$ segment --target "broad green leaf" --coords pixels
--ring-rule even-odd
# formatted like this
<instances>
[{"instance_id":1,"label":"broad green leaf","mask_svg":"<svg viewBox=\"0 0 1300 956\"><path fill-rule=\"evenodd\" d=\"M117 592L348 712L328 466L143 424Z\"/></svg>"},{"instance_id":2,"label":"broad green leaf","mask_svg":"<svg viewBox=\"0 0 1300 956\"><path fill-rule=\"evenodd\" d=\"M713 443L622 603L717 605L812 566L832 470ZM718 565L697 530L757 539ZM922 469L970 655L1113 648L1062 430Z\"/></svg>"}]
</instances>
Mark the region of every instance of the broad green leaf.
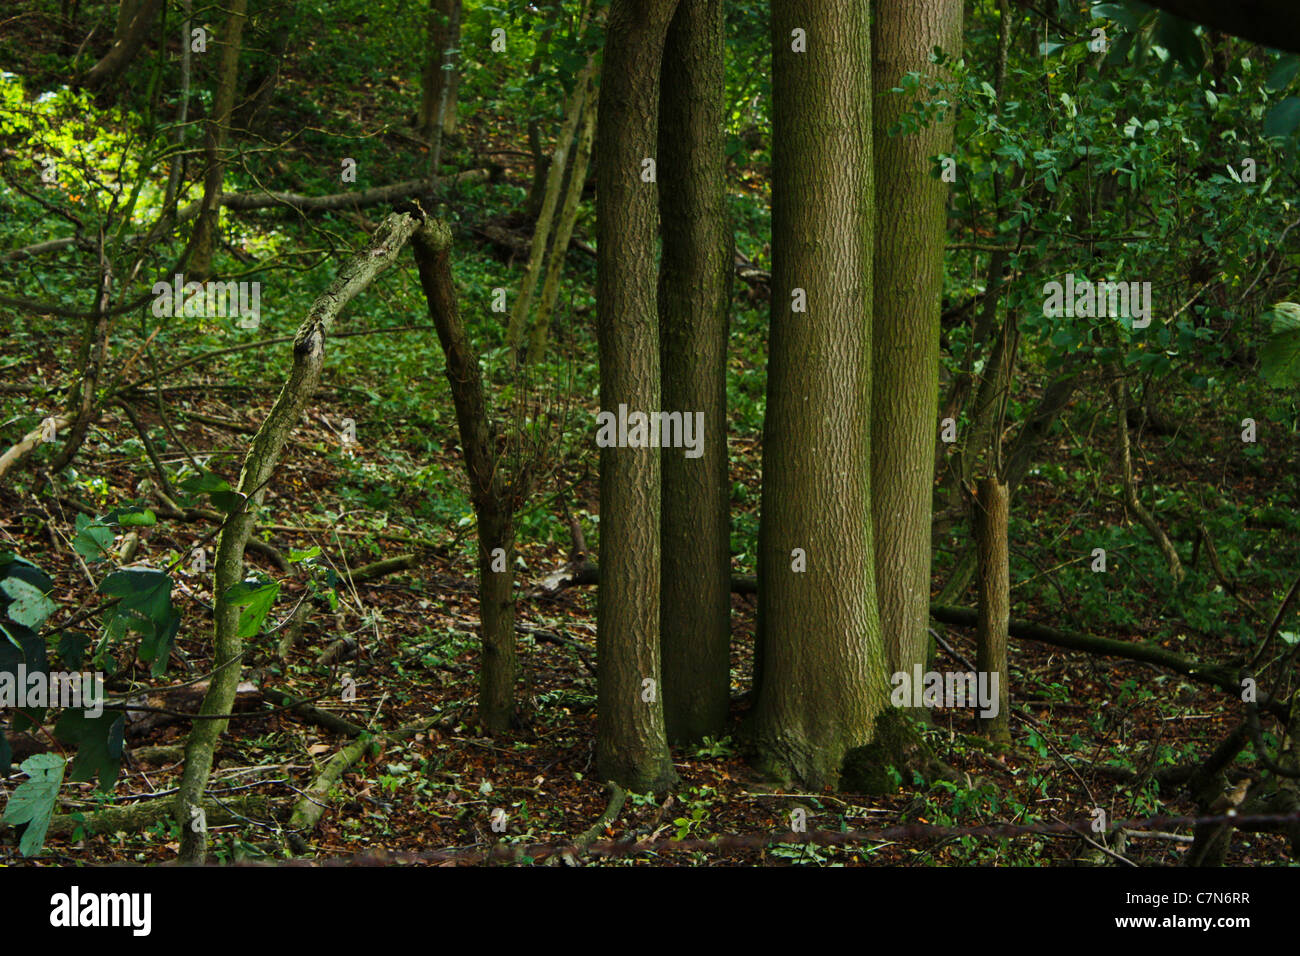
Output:
<instances>
[{"instance_id":1,"label":"broad green leaf","mask_svg":"<svg viewBox=\"0 0 1300 956\"><path fill-rule=\"evenodd\" d=\"M179 487L186 492L206 494L217 508L228 514L233 513L243 501L243 497L231 487L225 479L214 473L205 471L197 475L191 475L180 482Z\"/></svg>"},{"instance_id":2,"label":"broad green leaf","mask_svg":"<svg viewBox=\"0 0 1300 956\"><path fill-rule=\"evenodd\" d=\"M1300 97L1288 97L1270 108L1264 116L1262 130L1264 137L1285 137L1291 135L1300 124Z\"/></svg>"},{"instance_id":3,"label":"broad green leaf","mask_svg":"<svg viewBox=\"0 0 1300 956\"><path fill-rule=\"evenodd\" d=\"M1194 25L1188 20L1163 12L1159 16L1155 36L1155 42L1169 51L1175 60L1193 77L1197 76L1204 66L1205 54L1201 39L1196 33Z\"/></svg>"},{"instance_id":4,"label":"broad green leaf","mask_svg":"<svg viewBox=\"0 0 1300 956\"><path fill-rule=\"evenodd\" d=\"M279 582L273 581L265 584L245 581L235 585L226 591L226 597L233 605L242 608L239 619L237 633L240 638L251 638L257 633L268 614L278 594L280 587Z\"/></svg>"},{"instance_id":5,"label":"broad green leaf","mask_svg":"<svg viewBox=\"0 0 1300 956\"><path fill-rule=\"evenodd\" d=\"M52 601L34 585L17 577L9 577L0 582L0 589L11 598L6 611L11 620L34 631L38 630L45 620L57 609L57 605Z\"/></svg>"},{"instance_id":6,"label":"broad green leaf","mask_svg":"<svg viewBox=\"0 0 1300 956\"><path fill-rule=\"evenodd\" d=\"M6 825L28 824L18 846L25 857L35 856L41 850L63 778L65 765L63 758L55 754L46 753L32 756L22 764L21 768L30 778L18 786L10 797L2 821Z\"/></svg>"},{"instance_id":7,"label":"broad green leaf","mask_svg":"<svg viewBox=\"0 0 1300 956\"><path fill-rule=\"evenodd\" d=\"M1268 77L1266 83L1266 91L1271 92L1278 92L1289 86L1300 70L1300 56L1292 54L1280 58Z\"/></svg>"},{"instance_id":8,"label":"broad green leaf","mask_svg":"<svg viewBox=\"0 0 1300 956\"><path fill-rule=\"evenodd\" d=\"M96 717L87 717L83 709L64 709L54 728L54 734L60 741L77 747L68 776L73 782L88 782L97 779L100 790L109 791L119 773L124 739L124 713L108 710Z\"/></svg>"},{"instance_id":9,"label":"broad green leaf","mask_svg":"<svg viewBox=\"0 0 1300 956\"><path fill-rule=\"evenodd\" d=\"M156 525L156 516L152 510L146 507L132 506L116 509L105 517L104 521L118 524L122 527L151 526Z\"/></svg>"},{"instance_id":10,"label":"broad green leaf","mask_svg":"<svg viewBox=\"0 0 1300 956\"><path fill-rule=\"evenodd\" d=\"M84 515L78 513L75 520L76 534L72 542L74 550L87 561L96 561L104 559L114 539L113 531L102 521L89 519Z\"/></svg>"},{"instance_id":11,"label":"broad green leaf","mask_svg":"<svg viewBox=\"0 0 1300 956\"><path fill-rule=\"evenodd\" d=\"M180 617L171 600L172 579L160 570L128 568L116 571L102 582L99 589L102 594L121 598L120 602L106 610L104 617L106 630L110 638L119 638L129 629L141 634L140 659L152 665L151 671L155 677L164 674L173 638L179 629Z\"/></svg>"}]
</instances>

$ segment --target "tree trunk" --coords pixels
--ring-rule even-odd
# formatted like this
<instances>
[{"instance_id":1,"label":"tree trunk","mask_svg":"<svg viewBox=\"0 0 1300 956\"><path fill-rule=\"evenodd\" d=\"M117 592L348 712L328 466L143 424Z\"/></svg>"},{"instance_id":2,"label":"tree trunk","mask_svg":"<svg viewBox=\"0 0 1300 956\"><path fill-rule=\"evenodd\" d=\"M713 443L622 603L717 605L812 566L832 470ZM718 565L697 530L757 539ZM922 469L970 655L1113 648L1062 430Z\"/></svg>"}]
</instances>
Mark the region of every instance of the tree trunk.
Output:
<instances>
[{"instance_id":1,"label":"tree trunk","mask_svg":"<svg viewBox=\"0 0 1300 956\"><path fill-rule=\"evenodd\" d=\"M621 405L646 414L660 410L660 377L655 278L656 185L647 181L644 160L655 156L659 75L666 31L677 0L614 0L608 16L598 128L597 293L601 409L616 412ZM598 590L598 765L602 780L611 780L634 792L664 791L676 780L665 737L659 652L660 592L660 457L658 448L606 446L600 449L601 557L605 572Z\"/></svg>"},{"instance_id":2,"label":"tree trunk","mask_svg":"<svg viewBox=\"0 0 1300 956\"><path fill-rule=\"evenodd\" d=\"M541 121L534 117L528 124L529 149L533 157L533 176L526 203L526 214L530 220L536 220L540 214L551 160L544 150ZM542 23L528 73L530 83L535 83L543 62L548 54L551 37L563 12L560 0L537 0L532 6L537 10Z\"/></svg>"},{"instance_id":3,"label":"tree trunk","mask_svg":"<svg viewBox=\"0 0 1300 956\"><path fill-rule=\"evenodd\" d=\"M1007 645L1010 608L1009 590L1008 493L1006 484L994 476L980 481L974 509L978 567L976 643L977 647L976 666L978 675L986 675L991 688L993 673L998 675L998 710L995 716L980 718L984 733L994 741L1009 742L1009 673L1007 663Z\"/></svg>"},{"instance_id":4,"label":"tree trunk","mask_svg":"<svg viewBox=\"0 0 1300 956\"><path fill-rule=\"evenodd\" d=\"M190 242L189 272L192 278L201 281L211 275L221 203L224 162L222 155L227 141L237 84L238 64L247 0L231 0L224 34L221 38L222 50L216 94L205 132L205 163L204 192L199 213Z\"/></svg>"},{"instance_id":5,"label":"tree trunk","mask_svg":"<svg viewBox=\"0 0 1300 956\"><path fill-rule=\"evenodd\" d=\"M589 90L589 78L595 64L594 57L590 57L577 78L550 164L541 210L535 223L526 270L512 310L507 330L506 342L513 355L524 341L538 279L542 274L549 245L552 257L557 254L562 257L567 251L567 238L565 247L558 247L551 243L556 210L559 205L569 155L574 146L583 117Z\"/></svg>"},{"instance_id":6,"label":"tree trunk","mask_svg":"<svg viewBox=\"0 0 1300 956\"><path fill-rule=\"evenodd\" d=\"M1122 368L1119 368L1115 389L1115 400L1117 419L1117 442L1120 455L1122 484L1125 504L1135 515L1164 555L1171 576L1177 585L1185 575L1176 548L1154 516L1143 504L1138 496L1133 469L1127 418L1128 408L1128 387Z\"/></svg>"},{"instance_id":7,"label":"tree trunk","mask_svg":"<svg viewBox=\"0 0 1300 956\"><path fill-rule=\"evenodd\" d=\"M539 363L546 353L551 320L558 297L560 279L578 213L591 158L595 135L595 124L597 112L596 91L593 87L589 92L577 146L572 159L564 190L564 196L552 246L552 254L548 257L542 291L534 318L526 358L529 363Z\"/></svg>"},{"instance_id":8,"label":"tree trunk","mask_svg":"<svg viewBox=\"0 0 1300 956\"><path fill-rule=\"evenodd\" d=\"M119 0L118 13L113 38L115 44L122 41L128 34L132 23L139 7L139 0Z\"/></svg>"},{"instance_id":9,"label":"tree trunk","mask_svg":"<svg viewBox=\"0 0 1300 956\"><path fill-rule=\"evenodd\" d=\"M874 142L877 219L879 223L874 258L873 382L871 466L876 575L882 632L889 671L911 673L914 666L926 663L935 441L938 405L939 342L948 186L932 174L933 157L952 149L953 114L913 135L889 137L888 132L912 106L911 97L890 93L910 71L933 77L937 69L929 57L936 46L952 57L960 56L962 0L876 0L873 27Z\"/></svg>"},{"instance_id":10,"label":"tree trunk","mask_svg":"<svg viewBox=\"0 0 1300 956\"><path fill-rule=\"evenodd\" d=\"M255 527L257 509L305 405L316 390L323 365L326 339L339 312L383 270L391 264L418 224L409 215L393 213L382 222L372 238L372 245L347 261L327 290L317 298L295 337L292 368L282 391L254 438L243 463L237 489L242 500L237 511L228 518L218 538L214 572L214 672L199 714L228 714L240 680L244 643L238 632L240 609L227 598L230 589L244 579L244 551ZM176 801L176 816L181 828L180 858L187 863L201 863L206 853L206 829L194 826L190 809L201 805L218 741L228 722L223 719L198 719L194 723L186 745L185 766Z\"/></svg>"},{"instance_id":11,"label":"tree trunk","mask_svg":"<svg viewBox=\"0 0 1300 956\"><path fill-rule=\"evenodd\" d=\"M665 724L670 741L686 743L725 733L730 693L730 555L726 380L731 254L725 199L724 152L724 20L721 0L681 0L668 31L660 89L660 114L673 120L660 126L658 149L662 251L658 289L663 408L686 415L704 412L700 458L687 458L683 450L671 449L662 453L661 655L663 664Z\"/></svg>"},{"instance_id":12,"label":"tree trunk","mask_svg":"<svg viewBox=\"0 0 1300 956\"><path fill-rule=\"evenodd\" d=\"M426 63L422 78L422 93L417 130L422 137L432 141L438 133L454 133L459 70L445 68L456 60L448 56L448 50L458 49L460 40L461 0L431 0L428 21L428 46Z\"/></svg>"},{"instance_id":13,"label":"tree trunk","mask_svg":"<svg viewBox=\"0 0 1300 956\"><path fill-rule=\"evenodd\" d=\"M774 5L772 16L773 76L772 304L764 438L759 560L757 701L748 729L762 766L779 774L793 774L811 787L837 784L848 752L871 741L876 718L887 704L883 649L876 603L870 489L872 250L875 215L871 155L871 76L868 0L794 0ZM792 52L795 29L806 31L807 52ZM793 311L800 294L806 295L806 312Z\"/></svg>"},{"instance_id":14,"label":"tree trunk","mask_svg":"<svg viewBox=\"0 0 1300 956\"><path fill-rule=\"evenodd\" d=\"M415 233L414 246L421 283L446 361L446 374L450 384L470 486L471 500L478 520L481 642L483 653L480 670L479 720L487 730L506 730L515 723L516 646L514 629L515 609L513 592L514 542L513 501L517 487L496 452L496 437L483 389L479 358L470 345L458 308L450 266L451 230L444 222L428 221Z\"/></svg>"},{"instance_id":15,"label":"tree trunk","mask_svg":"<svg viewBox=\"0 0 1300 956\"><path fill-rule=\"evenodd\" d=\"M129 23L123 27L120 18L113 45L105 56L92 66L85 74L82 81L85 86L92 88L104 86L126 68L138 53L162 4L162 0L142 0L133 10Z\"/></svg>"}]
</instances>

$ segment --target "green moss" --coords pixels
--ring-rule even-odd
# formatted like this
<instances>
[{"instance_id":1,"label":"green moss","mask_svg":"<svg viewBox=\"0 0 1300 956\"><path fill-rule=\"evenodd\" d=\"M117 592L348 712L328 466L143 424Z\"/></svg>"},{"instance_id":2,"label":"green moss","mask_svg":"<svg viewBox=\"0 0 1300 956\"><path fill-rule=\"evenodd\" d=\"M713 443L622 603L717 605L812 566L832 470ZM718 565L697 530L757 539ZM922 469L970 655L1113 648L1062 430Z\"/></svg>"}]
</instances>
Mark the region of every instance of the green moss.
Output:
<instances>
[{"instance_id":1,"label":"green moss","mask_svg":"<svg viewBox=\"0 0 1300 956\"><path fill-rule=\"evenodd\" d=\"M871 794L891 793L895 788L895 777L891 769L907 779L911 770L918 770L924 775L929 774L936 761L933 754L907 715L896 707L886 707L875 719L872 743L852 750L846 755L840 778L840 789Z\"/></svg>"}]
</instances>

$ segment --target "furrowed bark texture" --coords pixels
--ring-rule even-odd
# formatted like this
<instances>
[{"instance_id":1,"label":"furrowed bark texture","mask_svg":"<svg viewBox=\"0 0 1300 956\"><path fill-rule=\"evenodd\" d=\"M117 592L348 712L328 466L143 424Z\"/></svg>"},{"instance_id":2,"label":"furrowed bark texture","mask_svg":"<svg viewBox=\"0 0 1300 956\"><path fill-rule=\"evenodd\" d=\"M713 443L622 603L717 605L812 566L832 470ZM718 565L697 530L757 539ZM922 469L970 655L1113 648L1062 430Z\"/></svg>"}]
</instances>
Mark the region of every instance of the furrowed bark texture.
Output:
<instances>
[{"instance_id":1,"label":"furrowed bark texture","mask_svg":"<svg viewBox=\"0 0 1300 956\"><path fill-rule=\"evenodd\" d=\"M773 96L772 305L764 444L759 557L757 701L747 730L763 767L814 786L837 785L848 751L872 741L875 719L887 704L884 658L876 603L870 485L872 246L875 219L872 170L869 5L865 0L808 0L775 4L772 12ZM805 31L808 52L794 52L795 30ZM806 297L807 312L793 312L800 290ZM795 570L795 549L806 561L806 571Z\"/></svg>"},{"instance_id":2,"label":"furrowed bark texture","mask_svg":"<svg viewBox=\"0 0 1300 956\"><path fill-rule=\"evenodd\" d=\"M938 407L939 342L948 185L933 174L933 157L952 150L953 118L951 108L942 120L912 134L889 136L889 131L913 106L914 97L890 92L911 72L938 80L943 74L930 57L937 46L952 58L961 55L962 0L875 0L873 27L873 57L875 184L877 222L874 271L872 443L871 456L876 575L882 632L890 672L912 672L913 665L926 663L935 441Z\"/></svg>"},{"instance_id":3,"label":"furrowed bark texture","mask_svg":"<svg viewBox=\"0 0 1300 956\"><path fill-rule=\"evenodd\" d=\"M663 240L658 290L663 409L688 415L703 411L702 457L688 459L681 448L662 452L661 654L663 663L665 724L670 742L696 742L725 733L730 693L730 581L729 486L726 429L726 379L731 253L725 205L724 147L724 20L721 0L681 0L668 32L660 90L660 116L673 118L659 127L660 208Z\"/></svg>"},{"instance_id":4,"label":"furrowed bark texture","mask_svg":"<svg viewBox=\"0 0 1300 956\"><path fill-rule=\"evenodd\" d=\"M660 409L660 376L655 263L657 186L647 181L645 160L656 155L658 84L665 34L677 0L615 0L609 11L598 122L597 293L601 409L616 412L622 403L632 411L654 412ZM660 606L660 456L657 448L608 446L600 449L601 557L605 571L598 589L598 767L600 775L634 792L665 791L676 779L664 732L659 644Z\"/></svg>"}]
</instances>

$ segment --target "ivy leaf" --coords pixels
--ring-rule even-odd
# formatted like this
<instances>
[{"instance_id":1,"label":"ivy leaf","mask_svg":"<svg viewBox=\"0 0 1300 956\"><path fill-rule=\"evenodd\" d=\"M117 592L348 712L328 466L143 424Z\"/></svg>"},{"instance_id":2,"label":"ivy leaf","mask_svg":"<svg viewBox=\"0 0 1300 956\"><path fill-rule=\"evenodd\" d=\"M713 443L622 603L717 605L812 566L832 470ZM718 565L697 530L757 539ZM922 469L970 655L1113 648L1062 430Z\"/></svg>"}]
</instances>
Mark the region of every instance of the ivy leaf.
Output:
<instances>
[{"instance_id":1,"label":"ivy leaf","mask_svg":"<svg viewBox=\"0 0 1300 956\"><path fill-rule=\"evenodd\" d=\"M14 826L25 823L27 827L20 841L20 850L24 856L30 857L40 853L64 774L65 762L59 755L46 753L32 756L22 764L21 768L30 778L18 786L10 797L1 823Z\"/></svg>"},{"instance_id":2,"label":"ivy leaf","mask_svg":"<svg viewBox=\"0 0 1300 956\"><path fill-rule=\"evenodd\" d=\"M277 580L264 584L246 581L235 585L226 591L226 599L234 605L242 608L238 623L237 633L239 637L247 639L256 635L278 595L280 584Z\"/></svg>"},{"instance_id":3,"label":"ivy leaf","mask_svg":"<svg viewBox=\"0 0 1300 956\"><path fill-rule=\"evenodd\" d=\"M124 714L119 711L107 711L96 717L88 717L82 709L64 709L54 728L54 736L63 742L77 747L68 778L74 782L88 782L97 778L100 790L109 791L119 773L124 739Z\"/></svg>"}]
</instances>

